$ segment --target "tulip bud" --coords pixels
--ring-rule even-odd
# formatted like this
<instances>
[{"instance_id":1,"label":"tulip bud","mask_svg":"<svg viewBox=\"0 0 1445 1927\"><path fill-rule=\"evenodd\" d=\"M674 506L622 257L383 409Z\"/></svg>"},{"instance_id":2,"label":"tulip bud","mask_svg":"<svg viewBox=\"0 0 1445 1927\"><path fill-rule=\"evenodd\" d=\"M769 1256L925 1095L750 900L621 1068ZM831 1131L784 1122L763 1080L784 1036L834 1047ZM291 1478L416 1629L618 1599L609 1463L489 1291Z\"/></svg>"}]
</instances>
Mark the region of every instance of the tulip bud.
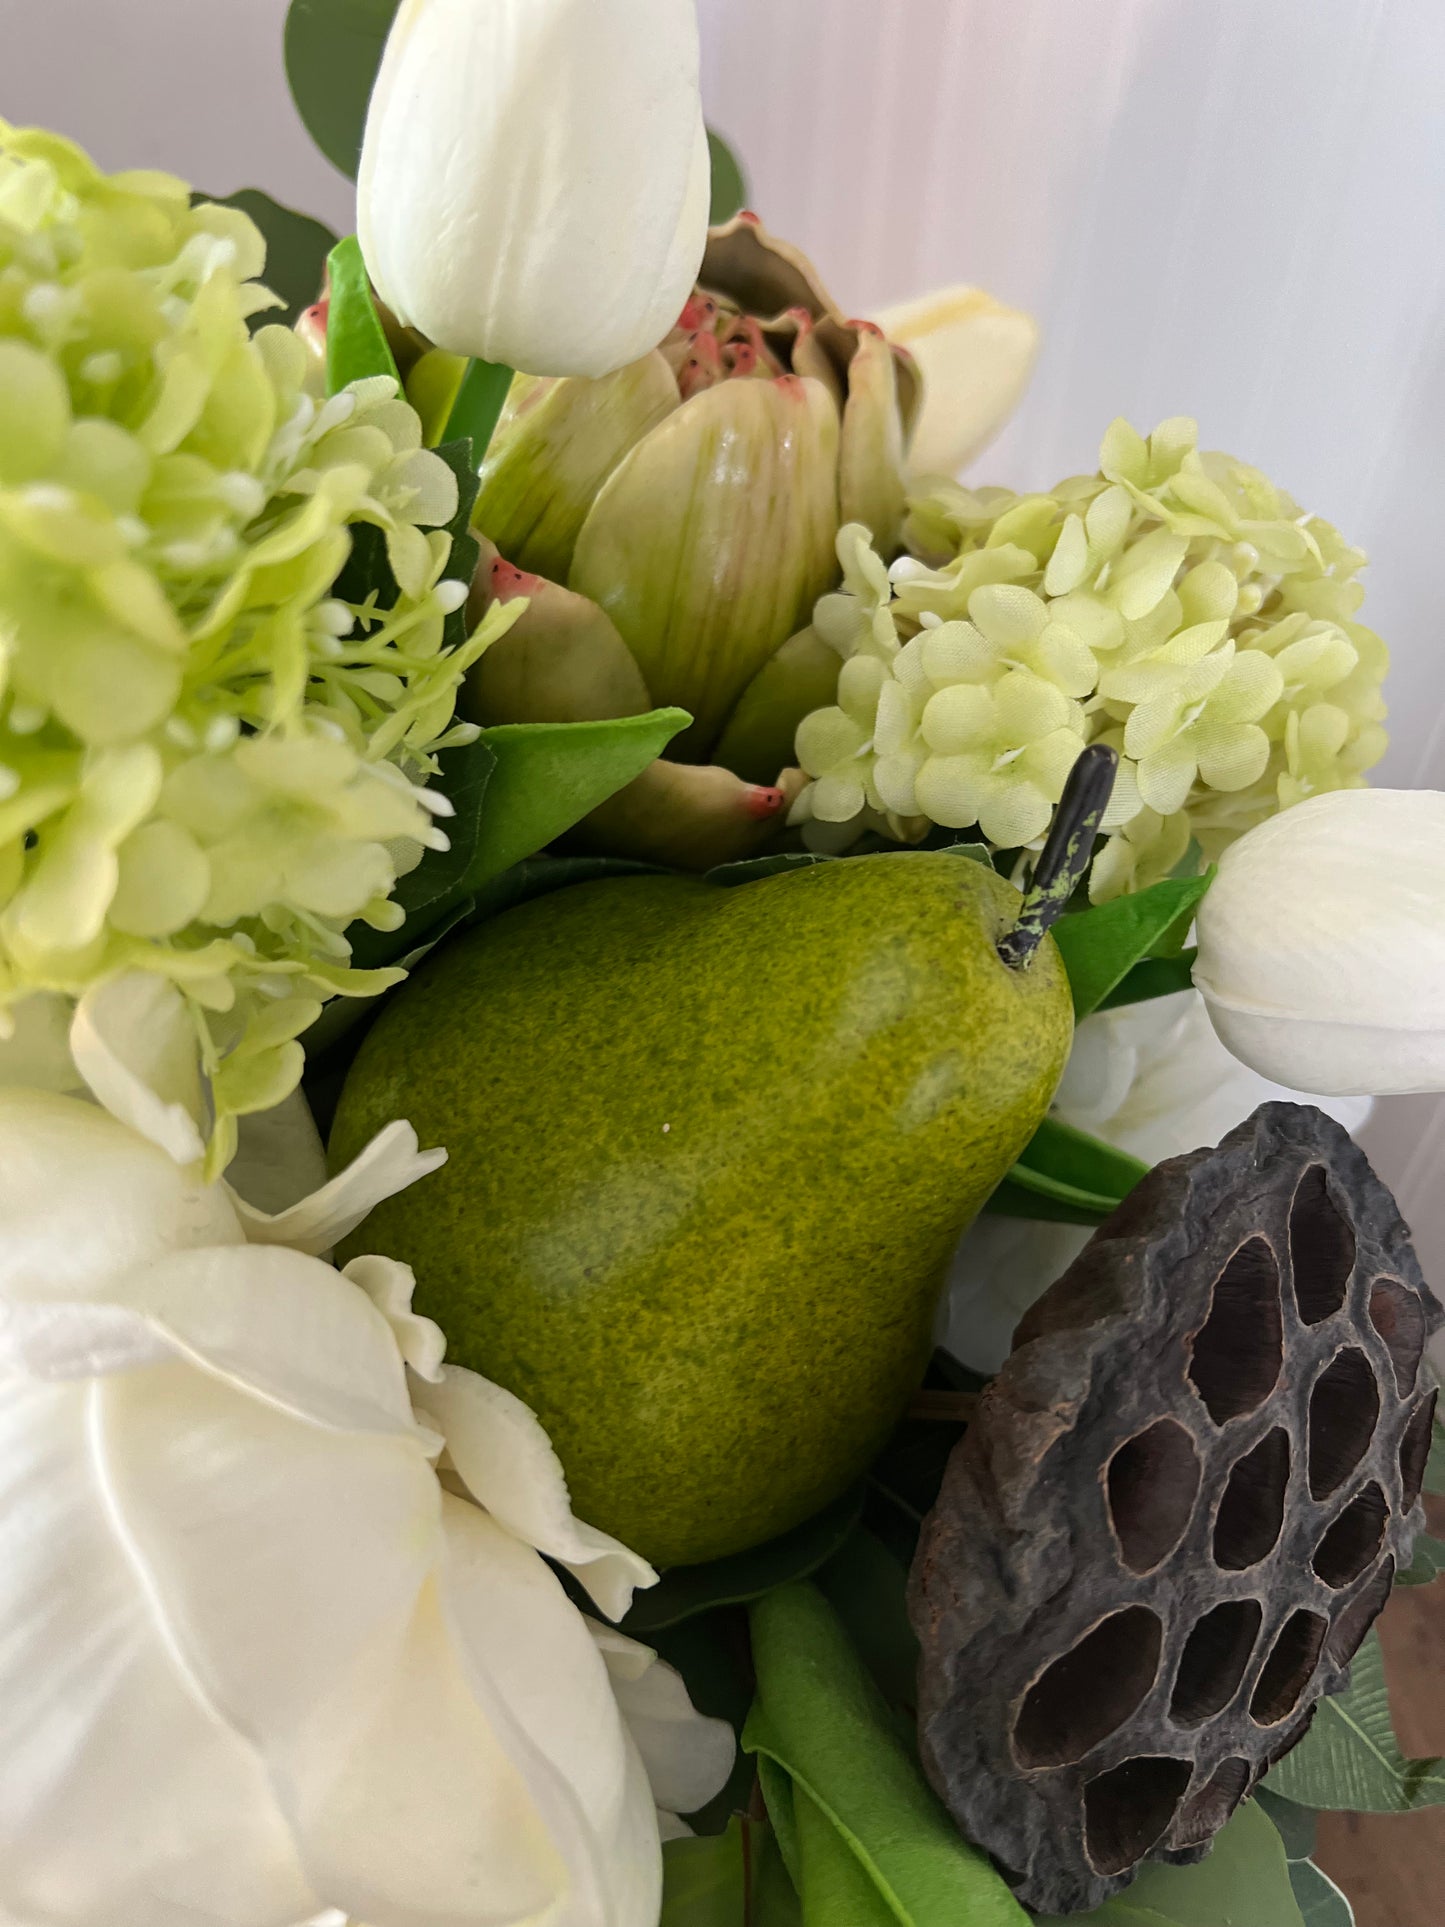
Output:
<instances>
[{"instance_id":1,"label":"tulip bud","mask_svg":"<svg viewBox=\"0 0 1445 1927\"><path fill-rule=\"evenodd\" d=\"M710 162L698 88L698 33L691 0L404 0L391 31L371 102L358 182L358 224L366 264L379 294L400 319L444 349L536 373L602 376L644 355L668 332L694 283L705 244L710 192Z\"/></svg>"},{"instance_id":2,"label":"tulip bud","mask_svg":"<svg viewBox=\"0 0 1445 1927\"><path fill-rule=\"evenodd\" d=\"M1407 1093L1445 1090L1445 793L1354 789L1321 794L1262 822L1227 849L1198 915L1198 958L1194 974L1219 1037L1240 1061L1280 1085L1334 1095Z\"/></svg>"},{"instance_id":3,"label":"tulip bud","mask_svg":"<svg viewBox=\"0 0 1445 1927\"><path fill-rule=\"evenodd\" d=\"M897 306L876 317L886 337L913 355L923 378L923 403L910 451L911 466L915 474L954 476L991 442L1015 410L1028 383L1038 348L1039 330L1031 315L1002 305L982 290L961 286Z\"/></svg>"}]
</instances>

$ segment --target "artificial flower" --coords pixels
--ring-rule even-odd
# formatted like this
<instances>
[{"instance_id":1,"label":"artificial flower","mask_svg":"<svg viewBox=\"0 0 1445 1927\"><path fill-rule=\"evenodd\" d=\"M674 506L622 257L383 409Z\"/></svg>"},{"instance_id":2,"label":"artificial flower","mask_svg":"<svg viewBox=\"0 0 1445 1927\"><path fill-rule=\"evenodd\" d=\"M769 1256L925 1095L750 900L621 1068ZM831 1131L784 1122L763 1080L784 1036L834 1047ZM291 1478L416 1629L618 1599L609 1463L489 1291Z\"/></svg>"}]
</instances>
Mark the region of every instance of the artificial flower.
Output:
<instances>
[{"instance_id":1,"label":"artificial flower","mask_svg":"<svg viewBox=\"0 0 1445 1927\"><path fill-rule=\"evenodd\" d=\"M8 1918L110 1927L280 1927L332 1911L384 1927L431 1927L438 1919L489 1927L643 1927L657 1918L661 1882L657 1801L698 1804L719 1788L732 1762L731 1730L696 1716L667 1668L576 1610L546 1560L568 1569L614 1619L652 1574L640 1559L573 1518L557 1459L533 1416L505 1391L444 1363L442 1334L410 1310L412 1275L386 1258L358 1258L342 1273L310 1254L354 1222L365 1196L416 1164L415 1141L398 1125L379 1164L283 1219L260 1219L95 1105L14 1086L0 1089L0 1699L7 1739L0 1779L0 1909Z\"/></svg>"},{"instance_id":2,"label":"artificial flower","mask_svg":"<svg viewBox=\"0 0 1445 1927\"><path fill-rule=\"evenodd\" d=\"M1341 790L1309 799L1253 829L1223 852L1217 876L1199 911L1196 980L1220 1040L1245 1064L1276 1081L1308 1082L1335 1095L1445 1090L1445 795L1437 791Z\"/></svg>"},{"instance_id":3,"label":"artificial flower","mask_svg":"<svg viewBox=\"0 0 1445 1927\"><path fill-rule=\"evenodd\" d=\"M693 0L404 0L392 26L371 100L358 181L358 223L363 252L376 289L398 318L445 350L540 374L603 376L655 348L681 309L702 257L710 197L710 160L700 101L698 32Z\"/></svg>"},{"instance_id":4,"label":"artificial flower","mask_svg":"<svg viewBox=\"0 0 1445 1927\"><path fill-rule=\"evenodd\" d=\"M940 481L920 486L910 501L903 554L885 571L886 551L866 565L855 555L843 590L820 605L813 626L842 656L843 682L797 735L798 760L812 779L790 811L811 846L841 851L869 831L917 842L933 827L979 826L995 849L1038 846L1078 750L1100 740L1120 752L1119 776L1089 886L1096 902L1146 886L1182 865L1214 857L1252 824L1313 794L1361 786L1385 748L1381 687L1388 656L1379 638L1356 621L1363 556L1246 464L1198 450L1195 423L1166 421L1147 440L1119 421L1105 435L1098 471L1031 497ZM856 678L850 664L860 654L887 666ZM1018 674L1013 695L1000 713L1000 682Z\"/></svg>"},{"instance_id":5,"label":"artificial flower","mask_svg":"<svg viewBox=\"0 0 1445 1927\"><path fill-rule=\"evenodd\" d=\"M890 307L874 317L888 339L911 351L923 379L923 402L909 451L910 468L918 475L952 477L978 457L999 432L1023 398L1038 353L1039 327L1031 315L1004 305L983 290L961 285Z\"/></svg>"},{"instance_id":6,"label":"artificial flower","mask_svg":"<svg viewBox=\"0 0 1445 1927\"><path fill-rule=\"evenodd\" d=\"M1270 1082L1231 1057L1216 1038L1201 996L1193 990L1093 1015L1079 1025L1070 1059L1051 1111L1056 1118L1150 1164L1214 1144L1266 1102L1300 1095ZM939 1335L947 1348L975 1370L996 1372L1011 1348L1013 1330L1027 1309L1067 1269L1091 1237L1089 1230L1069 1225L985 1215L967 1232L956 1257ZM1352 1133L1364 1127L1372 1107L1368 1100L1314 1099Z\"/></svg>"},{"instance_id":7,"label":"artificial flower","mask_svg":"<svg viewBox=\"0 0 1445 1927\"><path fill-rule=\"evenodd\" d=\"M0 125L0 894L0 1032L35 995L72 998L129 971L150 972L184 994L213 1101L212 1170L223 1169L235 1145L235 1117L277 1104L300 1075L299 1036L329 996L379 991L395 976L351 970L348 924L396 928L396 850L445 845L446 800L428 788L438 750L475 732L452 721L456 689L468 665L516 613L501 611L469 642L459 627L465 587L446 578L459 495L452 471L422 445L420 421L389 379L363 382L323 403L308 391L304 348L288 330L247 324L277 302L259 282L266 250L257 228L238 210L193 203L184 183L158 174L103 175L69 142ZM388 608L344 572L360 528L386 554L398 593Z\"/></svg>"}]
</instances>

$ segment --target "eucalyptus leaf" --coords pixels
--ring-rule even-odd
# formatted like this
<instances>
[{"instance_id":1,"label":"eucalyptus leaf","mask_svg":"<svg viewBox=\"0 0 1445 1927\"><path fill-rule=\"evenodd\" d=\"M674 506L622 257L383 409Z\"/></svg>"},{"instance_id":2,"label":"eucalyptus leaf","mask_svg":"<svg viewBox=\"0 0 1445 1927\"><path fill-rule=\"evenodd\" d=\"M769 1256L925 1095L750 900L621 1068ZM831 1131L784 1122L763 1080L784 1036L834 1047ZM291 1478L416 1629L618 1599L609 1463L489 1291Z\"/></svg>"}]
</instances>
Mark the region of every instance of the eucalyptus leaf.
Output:
<instances>
[{"instance_id":1,"label":"eucalyptus leaf","mask_svg":"<svg viewBox=\"0 0 1445 1927\"><path fill-rule=\"evenodd\" d=\"M1395 1581L1396 1586L1418 1586L1432 1583L1445 1574L1445 1543L1423 1533L1417 1537L1411 1566L1397 1574Z\"/></svg>"},{"instance_id":2,"label":"eucalyptus leaf","mask_svg":"<svg viewBox=\"0 0 1445 1927\"><path fill-rule=\"evenodd\" d=\"M1348 1898L1336 1884L1310 1859L1290 1863L1289 1868L1292 1890L1305 1927L1355 1927L1355 1916Z\"/></svg>"},{"instance_id":3,"label":"eucalyptus leaf","mask_svg":"<svg viewBox=\"0 0 1445 1927\"><path fill-rule=\"evenodd\" d=\"M328 261L330 291L327 328L327 380L329 393L335 395L354 381L387 375L400 383L399 372L378 313L357 236L344 238L333 248Z\"/></svg>"},{"instance_id":4,"label":"eucalyptus leaf","mask_svg":"<svg viewBox=\"0 0 1445 1927\"><path fill-rule=\"evenodd\" d=\"M1208 1857L1195 1866L1147 1865L1124 1892L1092 1912L1063 1919L1038 1917L1037 1927L1303 1927L1281 1838L1267 1816L1253 1800L1245 1803L1220 1832Z\"/></svg>"},{"instance_id":5,"label":"eucalyptus leaf","mask_svg":"<svg viewBox=\"0 0 1445 1927\"><path fill-rule=\"evenodd\" d=\"M1203 876L1167 880L1138 893L1063 916L1053 927L1053 935L1062 953L1073 993L1076 1019L1081 1019L1102 1005L1139 963L1149 958L1177 954L1197 906L1212 882L1214 870Z\"/></svg>"},{"instance_id":6,"label":"eucalyptus leaf","mask_svg":"<svg viewBox=\"0 0 1445 1927\"><path fill-rule=\"evenodd\" d=\"M724 1834L669 1841L663 1847L664 1890L660 1927L743 1927L747 1912L743 1822L736 1818Z\"/></svg>"},{"instance_id":7,"label":"eucalyptus leaf","mask_svg":"<svg viewBox=\"0 0 1445 1927\"><path fill-rule=\"evenodd\" d=\"M1445 1804L1445 1759L1408 1759L1403 1756L1393 1729L1386 1686L1383 1655L1377 1633L1371 1631L1352 1663L1352 1683L1345 1692L1322 1700L1306 1737L1270 1771L1265 1784L1273 1793L1314 1809L1374 1812L1405 1812Z\"/></svg>"},{"instance_id":8,"label":"eucalyptus leaf","mask_svg":"<svg viewBox=\"0 0 1445 1927\"><path fill-rule=\"evenodd\" d=\"M1150 1169L1139 1160L1055 1118L1046 1118L1014 1167L984 1207L990 1214L1096 1225L1108 1217Z\"/></svg>"},{"instance_id":9,"label":"eucalyptus leaf","mask_svg":"<svg viewBox=\"0 0 1445 1927\"><path fill-rule=\"evenodd\" d=\"M856 1527L865 1495L860 1484L805 1524L756 1548L705 1565L674 1568L664 1573L657 1585L639 1593L621 1628L632 1637L646 1640L655 1630L675 1625L720 1605L748 1603L786 1582L808 1577L836 1553Z\"/></svg>"},{"instance_id":10,"label":"eucalyptus leaf","mask_svg":"<svg viewBox=\"0 0 1445 1927\"><path fill-rule=\"evenodd\" d=\"M328 258L338 239L322 222L279 203L259 189L245 188L225 197L196 197L244 212L260 230L268 246L264 283L286 303L284 310L268 309L250 318L252 330L269 325L294 326L301 313L318 301L323 291Z\"/></svg>"},{"instance_id":11,"label":"eucalyptus leaf","mask_svg":"<svg viewBox=\"0 0 1445 1927\"><path fill-rule=\"evenodd\" d=\"M381 56L400 0L292 0L285 28L285 59L288 82L301 118L318 147L342 173L355 180L358 170L367 110Z\"/></svg>"},{"instance_id":12,"label":"eucalyptus leaf","mask_svg":"<svg viewBox=\"0 0 1445 1927\"><path fill-rule=\"evenodd\" d=\"M888 1709L833 1611L815 1586L792 1583L756 1603L750 1610L759 1696L744 1733L744 1745L787 1771L797 1794L813 1802L857 1860L889 1912L879 1916L912 1927L1020 1927L1027 1918L987 1858L959 1836L900 1739ZM806 1850L799 1839L805 1923L821 1917L809 1911Z\"/></svg>"},{"instance_id":13,"label":"eucalyptus leaf","mask_svg":"<svg viewBox=\"0 0 1445 1927\"><path fill-rule=\"evenodd\" d=\"M747 205L748 189L744 171L731 146L715 131L709 130L708 136L712 175L710 223L715 226L728 222Z\"/></svg>"}]
</instances>

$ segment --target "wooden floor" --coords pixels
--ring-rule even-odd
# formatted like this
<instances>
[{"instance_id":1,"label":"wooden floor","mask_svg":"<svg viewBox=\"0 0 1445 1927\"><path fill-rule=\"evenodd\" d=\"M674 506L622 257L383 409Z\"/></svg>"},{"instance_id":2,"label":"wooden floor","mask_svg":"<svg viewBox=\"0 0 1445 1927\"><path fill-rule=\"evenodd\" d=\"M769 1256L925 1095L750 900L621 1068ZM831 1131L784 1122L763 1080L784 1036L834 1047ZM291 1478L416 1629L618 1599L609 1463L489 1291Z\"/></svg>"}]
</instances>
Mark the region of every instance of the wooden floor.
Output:
<instances>
[{"instance_id":1,"label":"wooden floor","mask_svg":"<svg viewBox=\"0 0 1445 1927\"><path fill-rule=\"evenodd\" d=\"M1321 1823L1318 1860L1355 1905L1357 1927L1445 1927L1445 1808L1406 1816L1327 1816ZM1395 1723L1403 1749L1411 1757L1445 1755L1445 1579L1425 1588L1397 1590L1380 1623ZM1445 1534L1445 1500L1428 1500L1434 1533Z\"/></svg>"}]
</instances>

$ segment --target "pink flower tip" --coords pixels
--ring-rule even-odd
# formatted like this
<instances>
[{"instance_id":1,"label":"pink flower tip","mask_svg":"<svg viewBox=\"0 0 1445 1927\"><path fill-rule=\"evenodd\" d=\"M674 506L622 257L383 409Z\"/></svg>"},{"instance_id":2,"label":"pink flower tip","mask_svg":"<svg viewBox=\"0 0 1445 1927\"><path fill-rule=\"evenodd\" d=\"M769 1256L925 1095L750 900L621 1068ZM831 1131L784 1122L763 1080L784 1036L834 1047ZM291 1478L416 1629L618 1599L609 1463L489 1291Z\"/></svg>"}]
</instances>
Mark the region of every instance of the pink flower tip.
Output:
<instances>
[{"instance_id":1,"label":"pink flower tip","mask_svg":"<svg viewBox=\"0 0 1445 1927\"><path fill-rule=\"evenodd\" d=\"M490 589L494 600L502 605L520 597L535 595L543 585L541 577L522 571L499 556L491 564L489 574Z\"/></svg>"}]
</instances>

